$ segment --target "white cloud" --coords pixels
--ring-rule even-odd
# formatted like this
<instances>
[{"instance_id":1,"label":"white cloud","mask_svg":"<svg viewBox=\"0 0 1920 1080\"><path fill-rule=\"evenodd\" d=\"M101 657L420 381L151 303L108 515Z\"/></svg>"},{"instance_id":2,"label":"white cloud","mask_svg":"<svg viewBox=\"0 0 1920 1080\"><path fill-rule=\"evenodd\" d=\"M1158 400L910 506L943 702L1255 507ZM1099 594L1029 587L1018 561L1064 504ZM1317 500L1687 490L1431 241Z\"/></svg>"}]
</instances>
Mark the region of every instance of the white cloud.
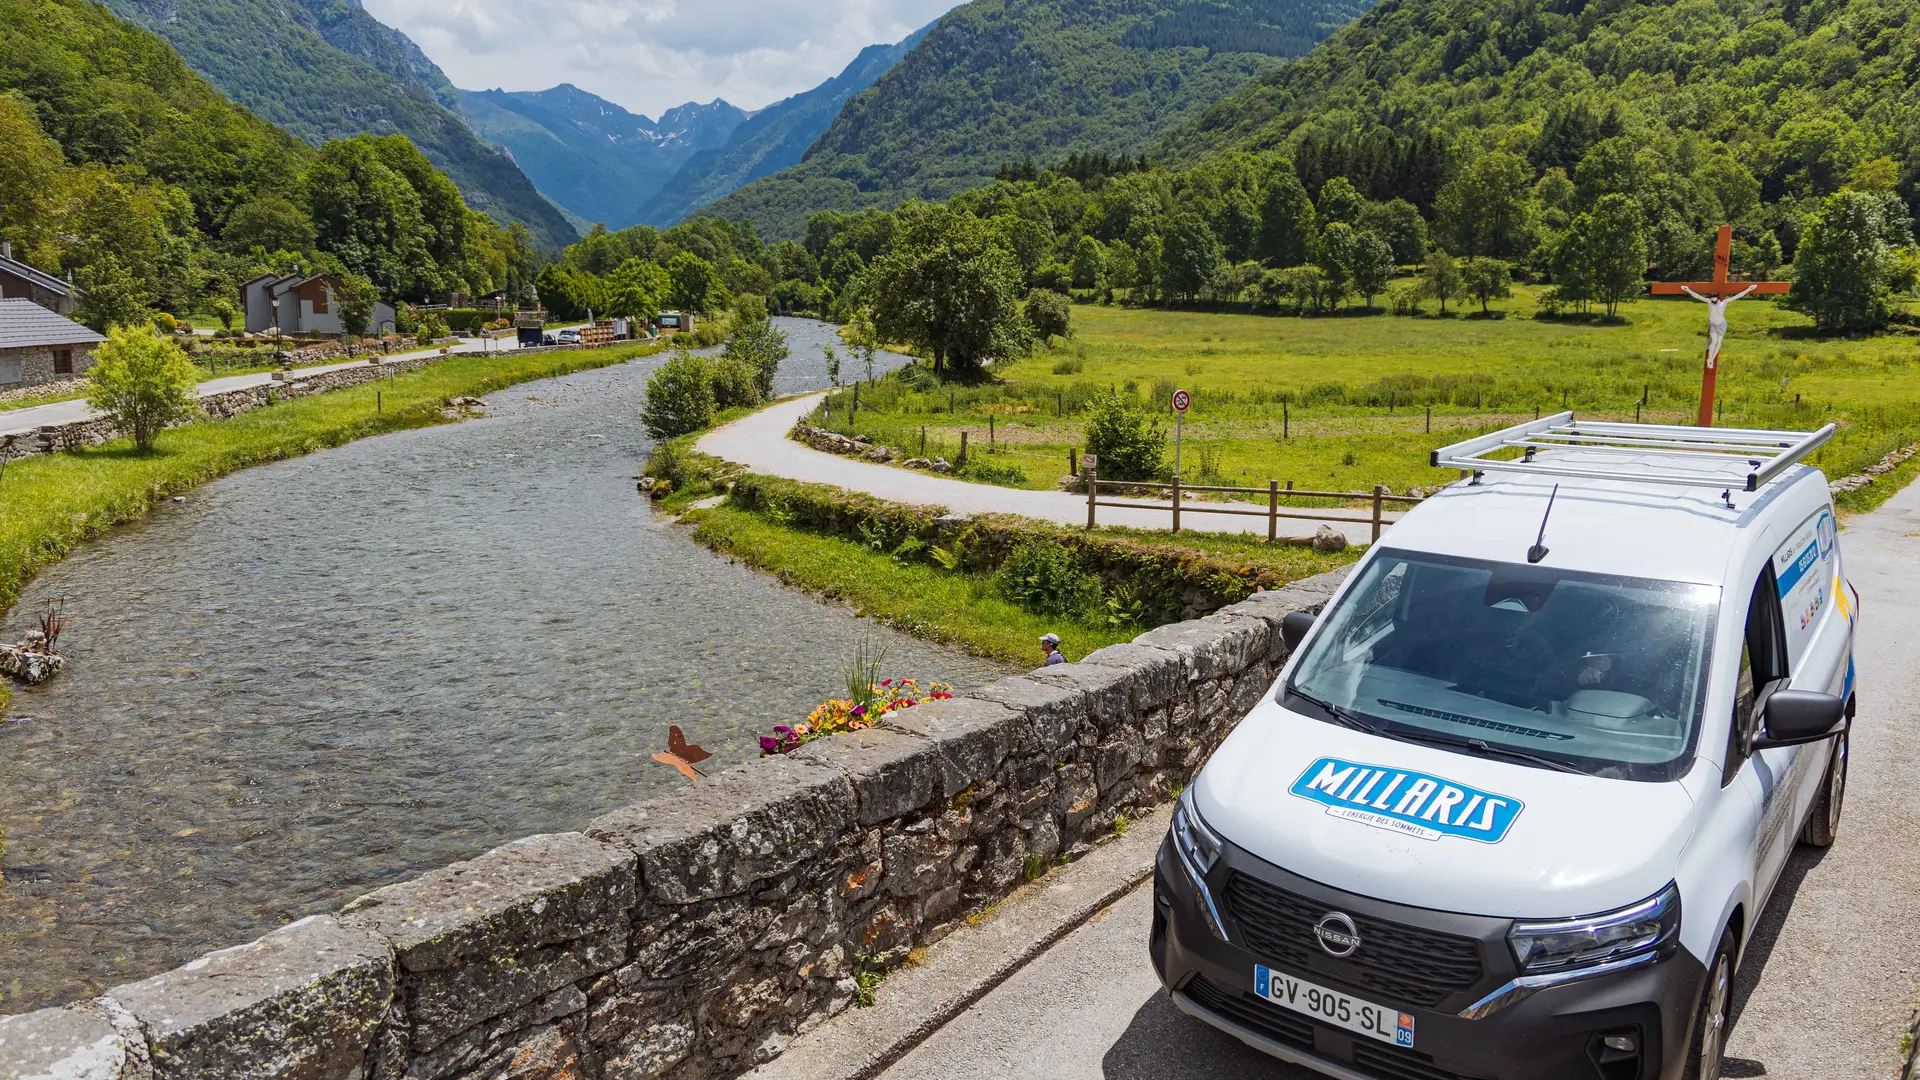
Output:
<instances>
[{"instance_id":1,"label":"white cloud","mask_svg":"<svg viewBox=\"0 0 1920 1080\"><path fill-rule=\"evenodd\" d=\"M758 109L836 75L864 46L897 41L957 4L958 0L471 0L363 0L371 15L411 36L457 86L470 89L538 90L567 81L651 118L680 103L723 97L741 108Z\"/></svg>"}]
</instances>

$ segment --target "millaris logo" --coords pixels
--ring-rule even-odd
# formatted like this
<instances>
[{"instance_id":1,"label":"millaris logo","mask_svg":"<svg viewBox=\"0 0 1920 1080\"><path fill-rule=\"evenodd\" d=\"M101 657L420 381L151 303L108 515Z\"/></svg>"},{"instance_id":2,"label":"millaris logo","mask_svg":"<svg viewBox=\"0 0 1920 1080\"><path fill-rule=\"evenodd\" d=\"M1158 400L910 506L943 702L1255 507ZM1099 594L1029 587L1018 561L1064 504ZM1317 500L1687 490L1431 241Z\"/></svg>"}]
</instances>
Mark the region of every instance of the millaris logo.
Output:
<instances>
[{"instance_id":1,"label":"millaris logo","mask_svg":"<svg viewBox=\"0 0 1920 1080\"><path fill-rule=\"evenodd\" d=\"M1332 912L1323 916L1313 928L1314 935L1325 953L1337 958L1344 958L1353 954L1361 946L1361 939L1354 921L1344 913Z\"/></svg>"}]
</instances>

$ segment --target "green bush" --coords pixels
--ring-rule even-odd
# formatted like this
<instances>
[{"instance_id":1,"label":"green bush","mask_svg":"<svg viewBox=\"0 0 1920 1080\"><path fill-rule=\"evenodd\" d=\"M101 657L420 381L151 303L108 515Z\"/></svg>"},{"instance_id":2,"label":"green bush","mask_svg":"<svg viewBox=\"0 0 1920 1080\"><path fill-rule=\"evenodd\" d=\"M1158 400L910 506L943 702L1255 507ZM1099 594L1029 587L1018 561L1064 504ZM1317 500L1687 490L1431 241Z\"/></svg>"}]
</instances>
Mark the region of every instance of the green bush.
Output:
<instances>
[{"instance_id":1,"label":"green bush","mask_svg":"<svg viewBox=\"0 0 1920 1080\"><path fill-rule=\"evenodd\" d=\"M1166 455L1166 425L1158 417L1144 413L1133 402L1109 392L1093 400L1084 433L1085 452L1098 457L1097 471L1099 478L1109 480L1153 480L1161 474Z\"/></svg>"},{"instance_id":2,"label":"green bush","mask_svg":"<svg viewBox=\"0 0 1920 1080\"><path fill-rule=\"evenodd\" d=\"M88 404L110 419L121 433L132 438L140 453L150 452L158 432L199 412L195 391L201 373L181 347L148 328L115 328L96 352L96 361L89 374Z\"/></svg>"},{"instance_id":3,"label":"green bush","mask_svg":"<svg viewBox=\"0 0 1920 1080\"><path fill-rule=\"evenodd\" d=\"M648 383L647 398L642 410L643 423L650 436L659 440L698 431L710 425L715 409L712 381L705 361L683 348L651 376Z\"/></svg>"},{"instance_id":4,"label":"green bush","mask_svg":"<svg viewBox=\"0 0 1920 1080\"><path fill-rule=\"evenodd\" d=\"M1043 342L1054 336L1071 337L1071 302L1063 293L1037 288L1029 292L1026 304L1026 316L1037 337Z\"/></svg>"},{"instance_id":5,"label":"green bush","mask_svg":"<svg viewBox=\"0 0 1920 1080\"><path fill-rule=\"evenodd\" d=\"M996 585L1007 598L1038 613L1068 617L1087 617L1101 600L1099 579L1080 568L1074 553L1056 540L1034 539L1019 543L1010 553L995 577Z\"/></svg>"},{"instance_id":6,"label":"green bush","mask_svg":"<svg viewBox=\"0 0 1920 1080\"><path fill-rule=\"evenodd\" d=\"M961 478L1006 486L1025 486L1028 476L1015 465L996 462L983 454L970 454L966 463L954 471L953 475Z\"/></svg>"},{"instance_id":7,"label":"green bush","mask_svg":"<svg viewBox=\"0 0 1920 1080\"><path fill-rule=\"evenodd\" d=\"M756 370L733 356L722 356L712 362L708 369L715 409L722 410L735 407L750 407L758 405L763 401L759 387Z\"/></svg>"}]
</instances>

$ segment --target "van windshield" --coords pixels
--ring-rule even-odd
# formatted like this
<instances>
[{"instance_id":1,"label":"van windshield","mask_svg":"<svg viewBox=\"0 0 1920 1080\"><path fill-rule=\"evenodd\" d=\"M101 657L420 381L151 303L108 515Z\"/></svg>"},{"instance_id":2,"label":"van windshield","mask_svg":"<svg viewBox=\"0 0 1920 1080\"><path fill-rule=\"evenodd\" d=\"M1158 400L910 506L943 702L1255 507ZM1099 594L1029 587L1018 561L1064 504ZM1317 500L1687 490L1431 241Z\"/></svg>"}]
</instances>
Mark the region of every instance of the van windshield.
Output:
<instances>
[{"instance_id":1,"label":"van windshield","mask_svg":"<svg viewBox=\"0 0 1920 1080\"><path fill-rule=\"evenodd\" d=\"M1699 722L1718 588L1383 550L1334 609L1328 612L1286 688L1288 707L1396 738L1549 768L1629 780L1666 781L1681 775L1690 760Z\"/></svg>"}]
</instances>

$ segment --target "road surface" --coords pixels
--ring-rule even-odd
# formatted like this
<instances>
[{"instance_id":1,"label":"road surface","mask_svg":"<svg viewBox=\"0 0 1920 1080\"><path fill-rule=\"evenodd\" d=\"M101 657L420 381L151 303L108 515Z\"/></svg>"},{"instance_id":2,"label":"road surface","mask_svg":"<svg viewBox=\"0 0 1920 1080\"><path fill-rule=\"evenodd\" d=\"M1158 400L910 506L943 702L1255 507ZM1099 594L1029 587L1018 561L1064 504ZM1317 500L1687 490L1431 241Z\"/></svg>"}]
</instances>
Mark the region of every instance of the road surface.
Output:
<instances>
[{"instance_id":1,"label":"road surface","mask_svg":"<svg viewBox=\"0 0 1920 1080\"><path fill-rule=\"evenodd\" d=\"M64 424L92 418L98 414L80 398L37 406L0 412L0 437L34 430L43 426ZM267 384L274 381L272 371L215 378L198 384L196 396L203 398L229 391ZM489 346L480 339L464 339L448 347L450 352L510 351L518 347L517 338L496 339ZM357 359L338 363L296 368L293 373L301 377L309 377L337 370L368 365L372 360ZM400 359L430 350L414 350L410 352L392 354L384 359Z\"/></svg>"},{"instance_id":2,"label":"road surface","mask_svg":"<svg viewBox=\"0 0 1920 1080\"><path fill-rule=\"evenodd\" d=\"M1848 573L1863 598L1856 654L1861 708L1854 727L1849 785L1839 838L1830 850L1798 850L1756 932L1741 972L1725 1076L1818 1080L1888 1080L1900 1067L1900 1039L1915 1006L1920 971L1920 745L1914 702L1920 689L1920 486L1914 484L1874 513L1853 518L1841 536ZM882 1073L886 1080L1307 1080L1317 1074L1266 1057L1178 1012L1162 992L1145 953L1152 889L1145 884L1037 958Z\"/></svg>"},{"instance_id":3,"label":"road surface","mask_svg":"<svg viewBox=\"0 0 1920 1080\"><path fill-rule=\"evenodd\" d=\"M945 506L957 513L1010 513L1072 525L1086 524L1086 496L1063 492L1019 489L968 482L937 474L872 463L818 451L787 438L788 430L817 407L824 394L811 394L788 399L706 434L696 443L699 450L745 466L759 473L838 486L905 503ZM1339 515L1365 516L1368 511L1348 510L1323 518L1280 518L1279 534L1291 537L1311 536L1320 524L1328 524L1358 544L1371 539L1368 523L1337 519ZM1206 531L1266 534L1266 518L1222 516L1194 512L1192 503L1183 501L1182 527ZM1099 524L1166 530L1170 524L1170 505L1167 509L1146 510L1098 508ZM1127 499L1131 502L1154 503L1145 499ZM1399 516L1389 512L1388 523Z\"/></svg>"}]
</instances>

